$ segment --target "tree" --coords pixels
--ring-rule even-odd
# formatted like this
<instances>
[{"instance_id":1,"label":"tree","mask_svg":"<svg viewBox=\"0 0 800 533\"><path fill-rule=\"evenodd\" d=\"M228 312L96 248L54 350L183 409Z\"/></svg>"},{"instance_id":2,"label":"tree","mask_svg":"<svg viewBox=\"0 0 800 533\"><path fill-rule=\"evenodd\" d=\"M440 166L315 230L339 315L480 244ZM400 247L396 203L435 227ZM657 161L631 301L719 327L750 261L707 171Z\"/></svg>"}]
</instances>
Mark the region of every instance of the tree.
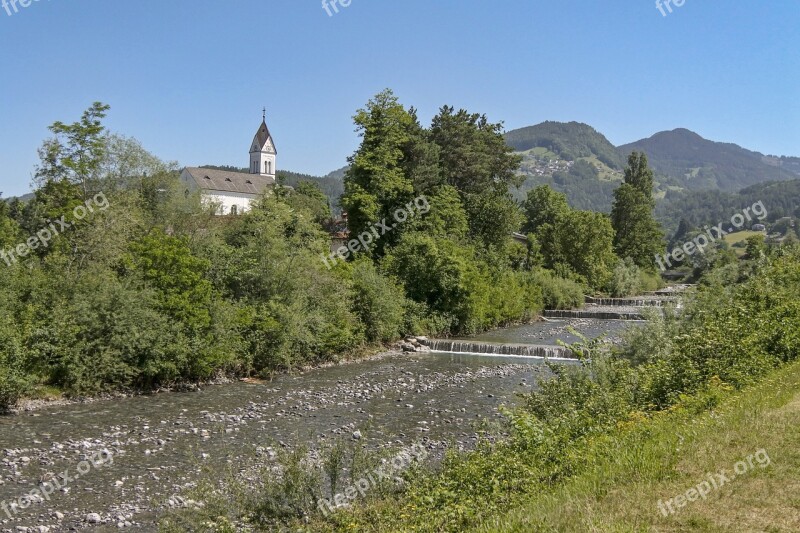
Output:
<instances>
[{"instance_id":1,"label":"tree","mask_svg":"<svg viewBox=\"0 0 800 533\"><path fill-rule=\"evenodd\" d=\"M510 185L519 186L522 182L522 178L516 174L521 160L505 142L502 123L490 123L485 115L470 113L462 109L457 112L451 106L443 106L437 116L433 119L430 131L432 141L440 147L440 166L444 180L462 193L477 194L492 189L505 193Z\"/></svg>"},{"instance_id":2,"label":"tree","mask_svg":"<svg viewBox=\"0 0 800 533\"><path fill-rule=\"evenodd\" d=\"M348 159L350 166L345 175L345 192L342 198L342 205L348 214L348 225L352 234L357 235L369 230L372 225L385 219L390 220L392 213L413 199L414 185L407 175L405 150L409 147L415 127L415 119L398 101L397 97L389 90L385 90L370 100L365 108L358 111L353 118L362 141L356 152ZM385 235L375 244L375 252L381 256L385 247L398 240L402 231L394 231Z\"/></svg>"},{"instance_id":3,"label":"tree","mask_svg":"<svg viewBox=\"0 0 800 533\"><path fill-rule=\"evenodd\" d=\"M528 191L527 198L523 204L523 209L526 219L523 229L524 233L536 233L546 224L553 226L565 217L571 209L569 205L565 194L557 192L547 185L542 185Z\"/></svg>"},{"instance_id":4,"label":"tree","mask_svg":"<svg viewBox=\"0 0 800 533\"><path fill-rule=\"evenodd\" d=\"M0 249L17 244L18 225L10 216L11 210L7 202L0 197ZM2 268L3 264L0 264L0 268Z\"/></svg>"},{"instance_id":5,"label":"tree","mask_svg":"<svg viewBox=\"0 0 800 533\"><path fill-rule=\"evenodd\" d=\"M84 112L80 121L68 125L57 120L49 128L55 137L44 142L39 152L41 162L36 171L36 180L40 183L65 180L81 186L84 201L88 199L92 192L90 182L95 180L105 158L107 149L107 141L104 134L105 130L102 121L111 106L97 102Z\"/></svg>"},{"instance_id":6,"label":"tree","mask_svg":"<svg viewBox=\"0 0 800 533\"><path fill-rule=\"evenodd\" d=\"M305 210L313 215L313 220L320 224L322 224L330 219L332 215L328 199L317 183L305 180L298 183L293 194L289 194L286 200L288 204L295 208Z\"/></svg>"},{"instance_id":7,"label":"tree","mask_svg":"<svg viewBox=\"0 0 800 533\"><path fill-rule=\"evenodd\" d=\"M765 241L765 237L762 235L755 235L746 239L746 255L748 259L758 259L763 256L766 250Z\"/></svg>"},{"instance_id":8,"label":"tree","mask_svg":"<svg viewBox=\"0 0 800 533\"><path fill-rule=\"evenodd\" d=\"M522 178L516 174L521 158L513 154L513 149L506 144L501 123L490 123L485 115L470 113L462 109L457 112L451 106L444 106L433 120L430 131L430 138L439 148L439 165L444 181L459 191L468 216L471 236L481 240L485 246L503 248L509 239L510 233L517 230L521 222L521 217L509 193L509 186L521 186Z\"/></svg>"},{"instance_id":9,"label":"tree","mask_svg":"<svg viewBox=\"0 0 800 533\"><path fill-rule=\"evenodd\" d=\"M648 167L647 156L643 153L633 152L628 159L628 166L625 171L625 182L615 191L611 217L612 224L615 231L614 248L618 256L624 259L630 257L638 267L651 271L655 269L655 257L663 250L663 234L653 214L655 203L653 196L653 171Z\"/></svg>"},{"instance_id":10,"label":"tree","mask_svg":"<svg viewBox=\"0 0 800 533\"><path fill-rule=\"evenodd\" d=\"M610 222L606 215L588 211L571 211L553 226L548 236L552 241L546 252L548 264L551 268L558 269L559 265L567 266L570 270L585 280L588 285L595 289L604 288L610 281L617 259L613 251L613 238L614 232Z\"/></svg>"}]
</instances>

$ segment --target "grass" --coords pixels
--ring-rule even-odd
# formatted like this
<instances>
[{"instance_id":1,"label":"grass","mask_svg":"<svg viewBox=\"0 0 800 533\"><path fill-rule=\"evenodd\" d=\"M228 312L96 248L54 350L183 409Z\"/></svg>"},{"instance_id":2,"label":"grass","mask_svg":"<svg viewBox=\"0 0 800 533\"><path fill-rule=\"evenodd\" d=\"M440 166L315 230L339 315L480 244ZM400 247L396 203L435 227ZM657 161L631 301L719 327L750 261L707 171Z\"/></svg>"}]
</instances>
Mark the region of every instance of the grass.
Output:
<instances>
[{"instance_id":1,"label":"grass","mask_svg":"<svg viewBox=\"0 0 800 533\"><path fill-rule=\"evenodd\" d=\"M593 156L580 158L592 164L598 171L598 178L603 181L621 181L625 178L622 172L614 170L598 159L596 155L591 155Z\"/></svg>"},{"instance_id":2,"label":"grass","mask_svg":"<svg viewBox=\"0 0 800 533\"><path fill-rule=\"evenodd\" d=\"M724 241L732 246L735 244L742 242L751 237L756 236L763 236L765 232L749 231L739 231L741 232L732 233L724 236Z\"/></svg>"},{"instance_id":3,"label":"grass","mask_svg":"<svg viewBox=\"0 0 800 533\"><path fill-rule=\"evenodd\" d=\"M638 429L612 438L598 446L597 460L591 462L588 471L548 493L537 496L506 515L486 522L476 531L493 532L581 531L594 532L716 532L761 531L773 533L800 531L800 363L793 363L754 387L732 395L711 412L695 416L678 411L661 416ZM688 504L666 518L658 509L658 502L674 498L702 482L708 474L734 470L734 465L760 449L765 449L771 461L767 468L755 467L702 499Z\"/></svg>"}]
</instances>

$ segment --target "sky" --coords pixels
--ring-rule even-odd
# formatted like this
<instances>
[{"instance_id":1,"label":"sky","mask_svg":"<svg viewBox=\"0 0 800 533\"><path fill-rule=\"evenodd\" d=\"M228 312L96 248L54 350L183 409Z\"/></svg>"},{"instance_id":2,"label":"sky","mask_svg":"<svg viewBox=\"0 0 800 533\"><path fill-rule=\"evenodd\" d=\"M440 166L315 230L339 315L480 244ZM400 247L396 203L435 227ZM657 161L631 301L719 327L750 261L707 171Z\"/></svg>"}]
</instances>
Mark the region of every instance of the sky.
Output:
<instances>
[{"instance_id":1,"label":"sky","mask_svg":"<svg viewBox=\"0 0 800 533\"><path fill-rule=\"evenodd\" d=\"M51 136L47 127L55 121L74 122L96 100L112 106L105 124L113 132L136 138L154 155L182 166L217 165L248 166L249 144L259 125L263 106L278 150L277 168L321 176L342 167L359 142L351 116L379 91L390 87L405 106L414 106L426 126L443 104L483 113L509 130L549 120L588 122L617 146L682 126L713 140L730 142L768 154L800 156L800 34L797 30L800 1L691 0L659 10L653 0L350 0L350 5L323 8L321 0L138 0L134 1L66 0L17 0L17 9L0 7L0 189L5 197L28 193L42 141Z\"/></svg>"}]
</instances>

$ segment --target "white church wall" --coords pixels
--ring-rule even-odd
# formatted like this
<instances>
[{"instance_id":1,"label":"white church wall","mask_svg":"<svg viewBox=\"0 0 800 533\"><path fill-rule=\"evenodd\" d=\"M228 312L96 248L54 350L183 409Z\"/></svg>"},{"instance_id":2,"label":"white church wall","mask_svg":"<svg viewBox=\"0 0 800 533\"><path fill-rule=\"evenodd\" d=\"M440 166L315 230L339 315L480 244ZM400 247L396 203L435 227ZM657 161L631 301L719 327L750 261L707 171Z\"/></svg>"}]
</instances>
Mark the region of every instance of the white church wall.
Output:
<instances>
[{"instance_id":1,"label":"white church wall","mask_svg":"<svg viewBox=\"0 0 800 533\"><path fill-rule=\"evenodd\" d=\"M249 211L253 202L257 201L257 196L248 194L223 191L205 190L202 194L202 199L205 204L213 203L218 204L217 214L222 215L230 215L234 206L236 207L236 213L239 214Z\"/></svg>"}]
</instances>

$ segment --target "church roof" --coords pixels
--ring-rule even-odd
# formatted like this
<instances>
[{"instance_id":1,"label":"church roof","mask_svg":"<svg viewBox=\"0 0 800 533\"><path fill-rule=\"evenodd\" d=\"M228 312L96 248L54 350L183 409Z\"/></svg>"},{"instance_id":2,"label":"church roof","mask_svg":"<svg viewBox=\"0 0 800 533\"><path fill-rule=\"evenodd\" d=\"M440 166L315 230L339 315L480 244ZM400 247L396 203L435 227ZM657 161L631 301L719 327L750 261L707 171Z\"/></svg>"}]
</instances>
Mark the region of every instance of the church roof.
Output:
<instances>
[{"instance_id":1,"label":"church roof","mask_svg":"<svg viewBox=\"0 0 800 533\"><path fill-rule=\"evenodd\" d=\"M273 178L256 174L190 167L186 167L185 170L194 180L200 189L205 190L212 190L257 195L262 194L267 187L275 185L275 181Z\"/></svg>"},{"instance_id":2,"label":"church roof","mask_svg":"<svg viewBox=\"0 0 800 533\"><path fill-rule=\"evenodd\" d=\"M269 140L272 144L272 151L276 154L278 153L271 135L264 119L257 132L254 137L253 143L254 147L258 147L257 151L256 149L251 150L251 152L262 151Z\"/></svg>"}]
</instances>

